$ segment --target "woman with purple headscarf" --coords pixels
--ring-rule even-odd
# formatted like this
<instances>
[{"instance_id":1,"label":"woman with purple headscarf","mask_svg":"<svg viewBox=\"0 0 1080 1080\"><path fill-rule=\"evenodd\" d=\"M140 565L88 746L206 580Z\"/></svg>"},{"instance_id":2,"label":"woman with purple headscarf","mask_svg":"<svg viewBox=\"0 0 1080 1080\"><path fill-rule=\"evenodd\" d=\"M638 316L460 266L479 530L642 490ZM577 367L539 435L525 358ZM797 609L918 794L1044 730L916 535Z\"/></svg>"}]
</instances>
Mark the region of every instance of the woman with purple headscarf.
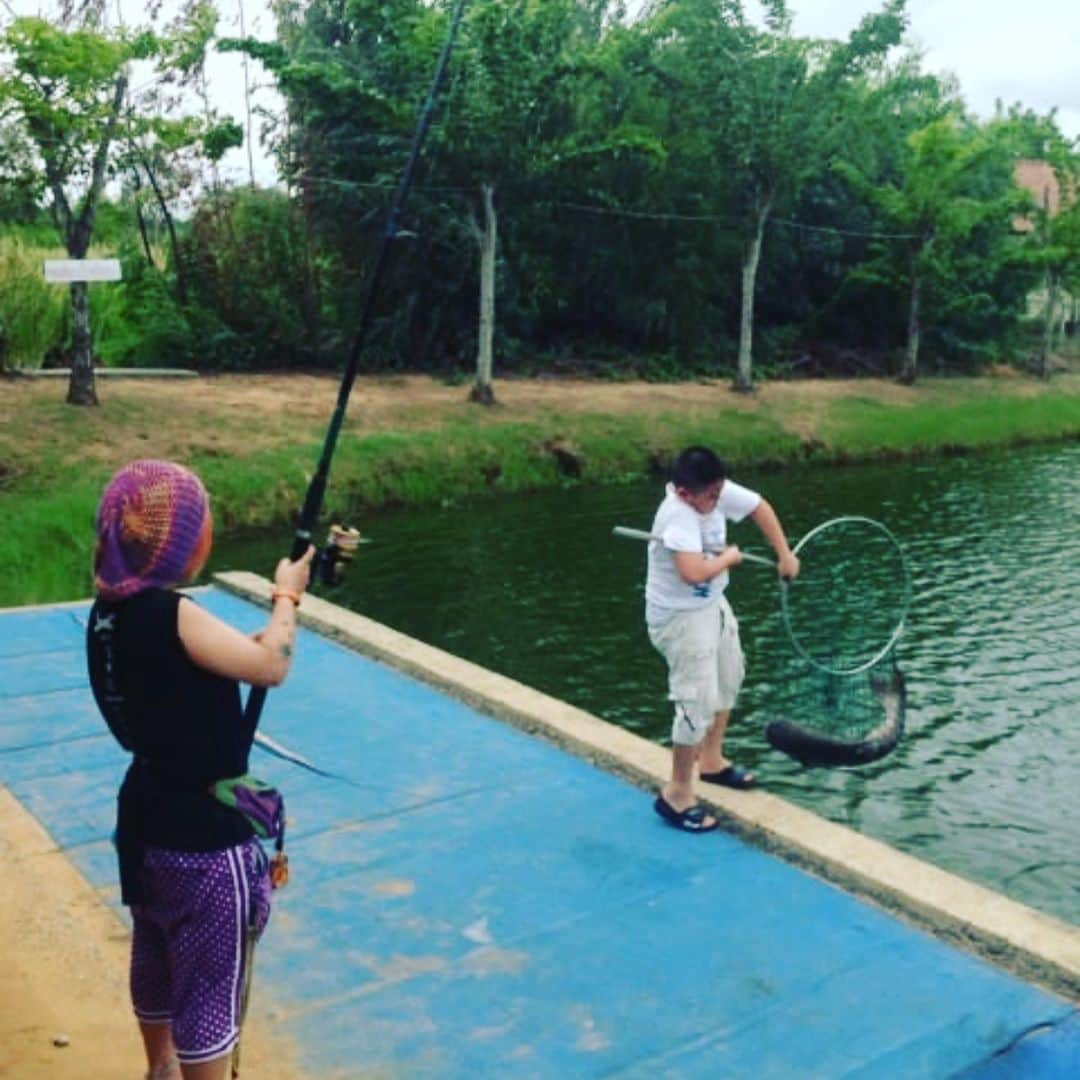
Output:
<instances>
[{"instance_id":1,"label":"woman with purple headscarf","mask_svg":"<svg viewBox=\"0 0 1080 1080\"><path fill-rule=\"evenodd\" d=\"M97 513L97 545L94 564L96 600L90 614L87 640L90 680L96 701L115 737L134 756L119 791L116 835L122 898L133 916L130 992L147 1054L150 1079L181 1076L186 1080L223 1080L238 1039L249 956L244 946L260 934L269 915L269 865L248 816L212 794L221 781L246 776L255 723L245 720L239 685L278 686L289 672L296 630L296 609L307 586L313 549L295 563L282 558L275 571L270 622L252 637L224 623L176 588L195 579L207 561L212 543L212 520L207 494L195 474L172 462L143 460L122 468L106 486Z\"/></svg>"}]
</instances>

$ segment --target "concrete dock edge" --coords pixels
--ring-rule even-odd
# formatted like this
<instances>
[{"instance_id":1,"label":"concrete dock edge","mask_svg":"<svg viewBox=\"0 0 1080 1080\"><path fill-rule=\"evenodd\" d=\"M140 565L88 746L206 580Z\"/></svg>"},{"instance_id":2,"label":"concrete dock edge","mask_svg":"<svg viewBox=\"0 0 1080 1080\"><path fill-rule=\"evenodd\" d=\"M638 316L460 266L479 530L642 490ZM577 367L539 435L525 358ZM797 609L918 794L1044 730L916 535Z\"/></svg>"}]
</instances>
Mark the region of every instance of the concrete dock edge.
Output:
<instances>
[{"instance_id":1,"label":"concrete dock edge","mask_svg":"<svg viewBox=\"0 0 1080 1080\"><path fill-rule=\"evenodd\" d=\"M937 936L968 949L999 966L1074 1001L1080 999L1080 929L823 818L764 791L736 792L702 783L701 799L721 817L725 829L890 911ZM428 683L479 710L542 737L642 787L652 789L668 778L669 752L664 748L566 703L407 636L310 594L304 600L299 616L304 626ZM253 573L234 571L214 576L221 588L268 607L271 582Z\"/></svg>"}]
</instances>

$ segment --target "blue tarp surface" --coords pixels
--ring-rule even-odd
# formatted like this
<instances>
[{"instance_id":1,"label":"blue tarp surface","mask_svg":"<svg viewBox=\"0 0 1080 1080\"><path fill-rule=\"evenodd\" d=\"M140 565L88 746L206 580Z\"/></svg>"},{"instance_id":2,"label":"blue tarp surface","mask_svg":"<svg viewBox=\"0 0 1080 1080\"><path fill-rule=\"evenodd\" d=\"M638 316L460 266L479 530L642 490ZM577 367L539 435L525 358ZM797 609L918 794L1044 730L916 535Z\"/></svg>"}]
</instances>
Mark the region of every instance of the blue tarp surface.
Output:
<instances>
[{"instance_id":1,"label":"blue tarp surface","mask_svg":"<svg viewBox=\"0 0 1080 1080\"><path fill-rule=\"evenodd\" d=\"M1077 1077L1080 1073L1080 1023L1072 1005L937 940L830 885L723 833L689 837L665 826L651 811L647 794L596 767L482 714L422 683L303 630L291 679L269 696L261 728L278 743L346 779L327 779L256 748L251 769L287 793L292 883L280 894L257 960L255 1006L300 1048L300 1064L319 1076L793 1078ZM86 683L83 647L87 606L32 609L0 614L0 781L35 815L109 904L119 902L111 844L115 793L126 762L97 713ZM215 588L199 594L199 602L246 630L262 625L264 612Z\"/></svg>"}]
</instances>

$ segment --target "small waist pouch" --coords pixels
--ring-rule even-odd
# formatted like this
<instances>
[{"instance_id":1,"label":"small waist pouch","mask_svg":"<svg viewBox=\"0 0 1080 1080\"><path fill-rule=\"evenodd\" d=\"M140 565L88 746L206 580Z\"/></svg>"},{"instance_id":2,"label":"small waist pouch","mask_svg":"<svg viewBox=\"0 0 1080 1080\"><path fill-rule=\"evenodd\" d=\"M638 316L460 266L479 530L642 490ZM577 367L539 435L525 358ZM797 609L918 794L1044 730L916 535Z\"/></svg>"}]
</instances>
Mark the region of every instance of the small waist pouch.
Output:
<instances>
[{"instance_id":1,"label":"small waist pouch","mask_svg":"<svg viewBox=\"0 0 1080 1080\"><path fill-rule=\"evenodd\" d=\"M216 782L209 789L211 796L221 803L240 812L247 819L258 837L274 841L275 853L270 862L270 876L273 887L277 889L288 882L288 859L284 852L285 826L285 810L284 799L279 790L249 774L223 779Z\"/></svg>"}]
</instances>

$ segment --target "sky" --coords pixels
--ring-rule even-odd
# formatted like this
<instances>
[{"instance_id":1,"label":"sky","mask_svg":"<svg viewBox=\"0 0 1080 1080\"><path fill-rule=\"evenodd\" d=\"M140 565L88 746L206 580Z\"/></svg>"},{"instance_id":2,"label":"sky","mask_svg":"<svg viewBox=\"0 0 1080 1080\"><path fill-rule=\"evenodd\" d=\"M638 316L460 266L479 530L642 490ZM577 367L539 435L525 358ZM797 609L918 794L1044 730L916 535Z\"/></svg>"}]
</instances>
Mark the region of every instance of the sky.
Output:
<instances>
[{"instance_id":1,"label":"sky","mask_svg":"<svg viewBox=\"0 0 1080 1080\"><path fill-rule=\"evenodd\" d=\"M206 66L211 104L220 115L230 116L247 129L244 64L239 54L211 51ZM242 37L240 18L242 10L245 35L270 42L275 37L275 22L265 0L230 0L215 0L220 14L217 33L219 37ZM253 133L251 163L246 149L247 133L245 129L245 148L230 150L220 163L219 172L224 182L244 183L249 180L252 166L257 184L268 185L277 181L276 170L269 156L259 144L260 118L255 114L252 119ZM252 106L277 111L280 107L280 99L274 90L272 77L256 62L249 61L247 78ZM58 9L55 0L0 0L0 24L6 24L10 16L40 15L48 18ZM146 0L107 0L107 11L114 24L121 16L127 26L136 26L145 20ZM136 71L130 83L137 89L140 84L140 76ZM170 0L164 0L166 13L177 6Z\"/></svg>"},{"instance_id":2,"label":"sky","mask_svg":"<svg viewBox=\"0 0 1080 1080\"><path fill-rule=\"evenodd\" d=\"M1068 137L1080 138L1080 0L908 0L908 40L923 51L925 69L957 76L967 106L982 119L992 115L996 98L1007 104L1018 102L1042 115L1057 106L1059 126ZM796 35L844 38L866 13L875 9L872 0L790 0ZM212 100L218 110L245 125L244 76L240 58L234 54L213 55L208 65ZM275 27L265 0L242 0L247 34L272 41ZM278 107L269 76L254 62L249 69L252 103L271 109ZM0 0L0 20L7 14L47 14L54 6L52 0ZM218 0L220 36L239 35L240 0ZM233 150L222 163L222 178L242 182L249 178L247 150ZM276 174L269 158L257 145L253 147L255 178L259 184L273 183ZM144 5L136 0L113 0L112 8L122 4L135 23ZM751 15L758 10L756 0L744 0ZM259 120L253 121L257 144Z\"/></svg>"},{"instance_id":3,"label":"sky","mask_svg":"<svg viewBox=\"0 0 1080 1080\"><path fill-rule=\"evenodd\" d=\"M998 97L1007 105L1016 101L1042 115L1057 106L1060 129L1071 138L1080 137L1080 0L908 0L908 40L924 52L924 68L935 73L949 72L957 76L966 105L982 119L991 116ZM869 0L790 0L796 35L844 39L866 13L877 9ZM757 6L750 0L748 11Z\"/></svg>"}]
</instances>

